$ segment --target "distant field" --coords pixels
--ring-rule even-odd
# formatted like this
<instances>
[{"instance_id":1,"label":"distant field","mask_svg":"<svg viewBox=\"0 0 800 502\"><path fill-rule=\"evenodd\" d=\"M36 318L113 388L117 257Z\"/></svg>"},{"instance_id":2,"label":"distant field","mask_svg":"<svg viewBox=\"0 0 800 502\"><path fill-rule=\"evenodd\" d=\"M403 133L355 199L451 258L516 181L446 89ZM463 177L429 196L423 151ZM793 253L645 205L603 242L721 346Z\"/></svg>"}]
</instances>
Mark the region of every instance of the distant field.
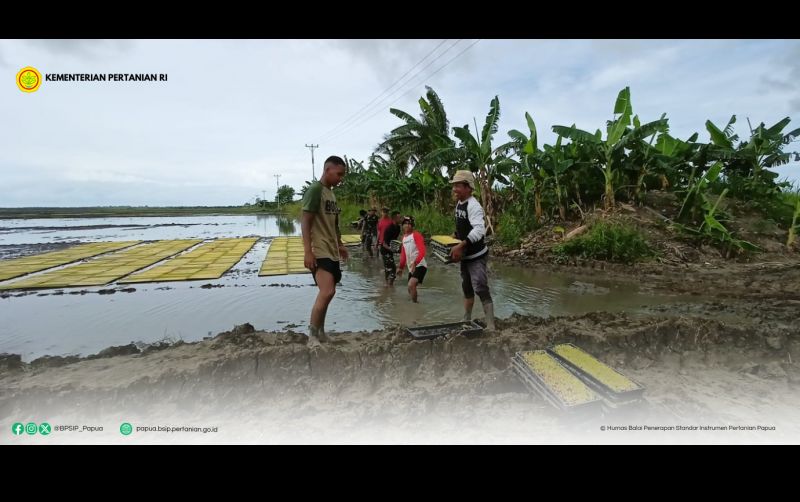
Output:
<instances>
[{"instance_id":1,"label":"distant field","mask_svg":"<svg viewBox=\"0 0 800 502\"><path fill-rule=\"evenodd\" d=\"M221 206L217 207L201 206L157 207L140 207L124 206L102 207L67 207L63 208L47 207L13 208L0 208L0 219L33 218L77 218L84 217L91 218L114 217L171 216L218 215L273 214L279 214L290 210L286 206L279 212L277 206L271 205L265 208L250 206Z\"/></svg>"}]
</instances>

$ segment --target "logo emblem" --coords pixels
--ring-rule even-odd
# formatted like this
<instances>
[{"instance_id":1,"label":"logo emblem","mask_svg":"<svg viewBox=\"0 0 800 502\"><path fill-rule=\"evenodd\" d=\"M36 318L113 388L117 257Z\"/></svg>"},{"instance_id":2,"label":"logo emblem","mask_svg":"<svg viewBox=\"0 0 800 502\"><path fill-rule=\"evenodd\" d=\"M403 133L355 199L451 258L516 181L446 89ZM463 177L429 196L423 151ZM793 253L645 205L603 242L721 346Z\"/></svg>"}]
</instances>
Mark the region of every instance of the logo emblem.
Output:
<instances>
[{"instance_id":1,"label":"logo emblem","mask_svg":"<svg viewBox=\"0 0 800 502\"><path fill-rule=\"evenodd\" d=\"M29 93L37 91L42 83L42 75L38 70L32 67L25 67L18 72L16 76L16 81L17 85L21 91Z\"/></svg>"}]
</instances>

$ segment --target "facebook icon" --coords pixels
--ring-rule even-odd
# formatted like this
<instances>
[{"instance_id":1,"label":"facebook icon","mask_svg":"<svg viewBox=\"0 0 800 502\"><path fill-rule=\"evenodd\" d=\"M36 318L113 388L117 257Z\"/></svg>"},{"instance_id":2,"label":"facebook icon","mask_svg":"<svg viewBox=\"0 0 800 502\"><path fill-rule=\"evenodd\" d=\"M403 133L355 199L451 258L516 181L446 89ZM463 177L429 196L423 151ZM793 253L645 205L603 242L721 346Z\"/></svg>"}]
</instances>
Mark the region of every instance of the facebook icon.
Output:
<instances>
[{"instance_id":1,"label":"facebook icon","mask_svg":"<svg viewBox=\"0 0 800 502\"><path fill-rule=\"evenodd\" d=\"M21 435L23 432L24 428L23 424L19 423L14 423L12 426L12 433L15 435Z\"/></svg>"}]
</instances>

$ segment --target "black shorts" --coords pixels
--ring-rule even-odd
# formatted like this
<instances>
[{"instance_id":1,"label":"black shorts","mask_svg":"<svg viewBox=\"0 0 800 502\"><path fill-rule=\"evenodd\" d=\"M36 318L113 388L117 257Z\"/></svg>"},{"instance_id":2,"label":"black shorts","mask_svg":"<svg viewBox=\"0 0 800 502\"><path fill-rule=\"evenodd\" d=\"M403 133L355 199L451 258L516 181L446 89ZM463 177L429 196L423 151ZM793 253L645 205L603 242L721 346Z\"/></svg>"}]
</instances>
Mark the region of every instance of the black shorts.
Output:
<instances>
[{"instance_id":1,"label":"black shorts","mask_svg":"<svg viewBox=\"0 0 800 502\"><path fill-rule=\"evenodd\" d=\"M334 278L334 283L336 284L340 283L342 275L339 261L335 261L329 258L316 258L317 269L322 269L332 274ZM316 277L316 272L313 274L314 278L315 284L317 284Z\"/></svg>"},{"instance_id":2,"label":"black shorts","mask_svg":"<svg viewBox=\"0 0 800 502\"><path fill-rule=\"evenodd\" d=\"M427 272L427 267L421 266L417 266L413 274L409 274L409 281L410 281L412 277L417 279L419 284L422 284L425 276Z\"/></svg>"}]
</instances>

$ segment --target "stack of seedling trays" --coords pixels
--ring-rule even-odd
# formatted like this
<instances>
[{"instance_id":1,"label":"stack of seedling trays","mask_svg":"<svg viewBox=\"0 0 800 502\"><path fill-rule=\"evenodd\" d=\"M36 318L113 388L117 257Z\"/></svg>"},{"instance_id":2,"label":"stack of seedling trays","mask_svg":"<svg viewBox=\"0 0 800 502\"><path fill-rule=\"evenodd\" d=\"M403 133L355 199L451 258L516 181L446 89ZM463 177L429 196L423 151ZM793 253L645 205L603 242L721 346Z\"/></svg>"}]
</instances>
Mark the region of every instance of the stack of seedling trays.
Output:
<instances>
[{"instance_id":1,"label":"stack of seedling trays","mask_svg":"<svg viewBox=\"0 0 800 502\"><path fill-rule=\"evenodd\" d=\"M341 236L342 243L346 246L357 246L361 244L361 236L356 234L346 234Z\"/></svg>"},{"instance_id":2,"label":"stack of seedling trays","mask_svg":"<svg viewBox=\"0 0 800 502\"><path fill-rule=\"evenodd\" d=\"M622 406L639 403L643 401L644 386L603 363L590 354L571 343L565 343L548 348L547 352L557 359L604 399L604 407L611 409L616 409Z\"/></svg>"},{"instance_id":3,"label":"stack of seedling trays","mask_svg":"<svg viewBox=\"0 0 800 502\"><path fill-rule=\"evenodd\" d=\"M545 350L536 350L532 351L517 352L512 359L512 366L523 383L531 390L560 410L571 414L576 413L595 412L601 409L602 399L580 379Z\"/></svg>"},{"instance_id":4,"label":"stack of seedling trays","mask_svg":"<svg viewBox=\"0 0 800 502\"><path fill-rule=\"evenodd\" d=\"M469 337L477 336L483 333L484 327L474 321L469 321L465 322L461 322L438 324L426 326L420 326L411 328L407 328L407 332L415 339L420 340L430 339L451 334L457 334Z\"/></svg>"},{"instance_id":5,"label":"stack of seedling trays","mask_svg":"<svg viewBox=\"0 0 800 502\"><path fill-rule=\"evenodd\" d=\"M390 250L394 253L399 253L401 249L402 244L401 241L397 240L393 240L391 241L390 242Z\"/></svg>"},{"instance_id":6,"label":"stack of seedling trays","mask_svg":"<svg viewBox=\"0 0 800 502\"><path fill-rule=\"evenodd\" d=\"M435 256L445 263L450 263L451 259L450 256L450 252L453 247L460 242L460 241L449 236L443 235L435 235L431 237L430 245L434 256Z\"/></svg>"}]
</instances>

